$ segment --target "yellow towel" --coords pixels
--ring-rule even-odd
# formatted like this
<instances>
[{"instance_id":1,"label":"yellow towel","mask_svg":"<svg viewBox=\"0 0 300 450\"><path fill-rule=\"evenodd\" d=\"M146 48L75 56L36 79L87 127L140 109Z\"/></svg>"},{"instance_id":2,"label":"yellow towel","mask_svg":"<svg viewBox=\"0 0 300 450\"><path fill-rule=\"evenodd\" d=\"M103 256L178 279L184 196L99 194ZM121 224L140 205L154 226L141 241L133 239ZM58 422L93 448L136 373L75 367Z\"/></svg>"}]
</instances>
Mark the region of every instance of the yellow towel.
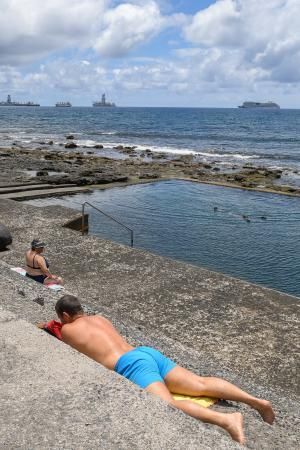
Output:
<instances>
[{"instance_id":1,"label":"yellow towel","mask_svg":"<svg viewBox=\"0 0 300 450\"><path fill-rule=\"evenodd\" d=\"M218 399L217 398L201 397L195 397L184 395L176 394L172 394L174 399L177 400L188 400L198 404L201 406L206 408L212 405L218 401Z\"/></svg>"}]
</instances>

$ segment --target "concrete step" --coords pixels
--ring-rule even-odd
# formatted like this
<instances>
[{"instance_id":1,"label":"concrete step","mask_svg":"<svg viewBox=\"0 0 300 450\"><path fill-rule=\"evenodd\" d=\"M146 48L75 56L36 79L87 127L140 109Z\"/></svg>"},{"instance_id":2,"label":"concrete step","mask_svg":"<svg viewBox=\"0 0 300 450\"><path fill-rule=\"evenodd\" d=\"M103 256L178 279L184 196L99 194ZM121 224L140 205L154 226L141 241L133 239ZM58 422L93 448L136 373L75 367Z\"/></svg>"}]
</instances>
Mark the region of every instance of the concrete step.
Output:
<instances>
[{"instance_id":1,"label":"concrete step","mask_svg":"<svg viewBox=\"0 0 300 450\"><path fill-rule=\"evenodd\" d=\"M24 184L17 186L10 186L0 187L0 195L3 194L28 191L35 190L49 189L53 189L57 188L57 185L52 184L48 184L42 183L44 184L36 184L30 185ZM72 187L77 185L71 184L61 184L63 185L59 185L59 187Z\"/></svg>"},{"instance_id":2,"label":"concrete step","mask_svg":"<svg viewBox=\"0 0 300 450\"><path fill-rule=\"evenodd\" d=\"M53 186L50 190L49 188L33 190L28 190L21 192L16 192L6 193L0 194L0 198L6 199L17 200L28 200L38 198L49 197L54 196L71 195L80 192L90 192L90 189L85 187L77 187L73 185L68 186L70 187L63 187Z\"/></svg>"},{"instance_id":3,"label":"concrete step","mask_svg":"<svg viewBox=\"0 0 300 450\"><path fill-rule=\"evenodd\" d=\"M36 182L32 181L34 182L26 182L26 184L22 183L14 183L8 184L0 183L0 188L8 188L24 186L24 185L29 186L33 186L40 185L41 183L34 181Z\"/></svg>"}]
</instances>

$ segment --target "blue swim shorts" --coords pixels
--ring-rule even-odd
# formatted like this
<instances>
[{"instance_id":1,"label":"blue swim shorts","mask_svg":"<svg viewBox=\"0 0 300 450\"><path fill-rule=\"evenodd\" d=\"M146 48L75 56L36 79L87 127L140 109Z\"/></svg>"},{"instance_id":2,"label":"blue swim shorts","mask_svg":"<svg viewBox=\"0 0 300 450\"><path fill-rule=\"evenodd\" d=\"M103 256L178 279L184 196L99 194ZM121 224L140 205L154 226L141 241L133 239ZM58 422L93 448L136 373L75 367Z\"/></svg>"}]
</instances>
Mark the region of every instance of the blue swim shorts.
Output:
<instances>
[{"instance_id":1,"label":"blue swim shorts","mask_svg":"<svg viewBox=\"0 0 300 450\"><path fill-rule=\"evenodd\" d=\"M120 357L115 366L114 370L142 388L145 388L155 382L164 382L164 379L169 372L176 366L176 363L166 357L158 351L150 347L142 346L143 347L138 347L126 353Z\"/></svg>"}]
</instances>

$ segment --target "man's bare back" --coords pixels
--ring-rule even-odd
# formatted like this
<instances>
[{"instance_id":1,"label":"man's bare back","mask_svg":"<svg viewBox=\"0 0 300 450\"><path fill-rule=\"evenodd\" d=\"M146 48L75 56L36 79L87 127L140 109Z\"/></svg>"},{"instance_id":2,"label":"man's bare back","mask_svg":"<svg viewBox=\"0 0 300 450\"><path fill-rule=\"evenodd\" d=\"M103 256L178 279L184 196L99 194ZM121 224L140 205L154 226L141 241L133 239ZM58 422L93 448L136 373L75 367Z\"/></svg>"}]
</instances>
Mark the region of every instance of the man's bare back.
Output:
<instances>
[{"instance_id":1,"label":"man's bare back","mask_svg":"<svg viewBox=\"0 0 300 450\"><path fill-rule=\"evenodd\" d=\"M109 321L103 317L99 316L87 316L83 315L78 317L71 323L64 324L62 328L62 340L80 352L86 355L109 369L113 370L120 357L127 352L133 349L121 336Z\"/></svg>"}]
</instances>

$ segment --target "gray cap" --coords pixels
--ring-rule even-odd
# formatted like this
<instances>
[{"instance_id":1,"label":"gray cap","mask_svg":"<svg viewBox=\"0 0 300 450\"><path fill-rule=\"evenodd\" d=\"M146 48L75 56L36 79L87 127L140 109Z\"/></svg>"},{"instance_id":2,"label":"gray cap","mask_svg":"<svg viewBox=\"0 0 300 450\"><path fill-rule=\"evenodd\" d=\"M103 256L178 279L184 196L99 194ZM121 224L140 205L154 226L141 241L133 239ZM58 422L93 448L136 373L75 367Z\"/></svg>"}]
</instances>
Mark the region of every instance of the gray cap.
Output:
<instances>
[{"instance_id":1,"label":"gray cap","mask_svg":"<svg viewBox=\"0 0 300 450\"><path fill-rule=\"evenodd\" d=\"M31 243L31 247L34 248L43 248L47 245L44 242L38 239L34 239Z\"/></svg>"}]
</instances>

